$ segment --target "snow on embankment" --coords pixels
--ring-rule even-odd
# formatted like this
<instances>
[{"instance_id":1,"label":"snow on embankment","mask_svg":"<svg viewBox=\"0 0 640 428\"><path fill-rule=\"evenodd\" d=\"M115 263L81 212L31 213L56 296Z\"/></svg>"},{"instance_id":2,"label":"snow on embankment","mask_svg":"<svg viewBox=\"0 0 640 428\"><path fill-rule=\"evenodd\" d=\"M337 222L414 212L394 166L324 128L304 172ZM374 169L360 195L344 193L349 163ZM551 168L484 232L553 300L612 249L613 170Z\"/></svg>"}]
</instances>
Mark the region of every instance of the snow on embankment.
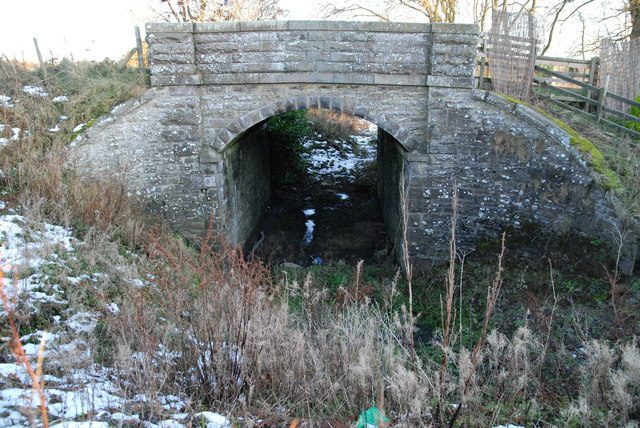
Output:
<instances>
[{"instance_id":1,"label":"snow on embankment","mask_svg":"<svg viewBox=\"0 0 640 428\"><path fill-rule=\"evenodd\" d=\"M114 313L119 311L118 304L104 299L99 299L91 305L78 304L79 289L98 288L110 279L108 274L89 269L84 262L80 253L85 243L74 238L69 229L43 222L33 221L7 208L7 204L0 200L0 267L4 275L3 286L16 319L25 351L34 365L40 340L45 333L42 329L49 329L44 357L45 398L50 421L68 421L51 425L55 427L103 427L120 424L143 424L147 427L182 427L194 417L208 427L228 427L231 423L223 416L208 411L193 416L182 412L188 406L186 397L158 396L159 405L167 418L156 423L144 422L135 411L136 405L151 399L141 393L132 393L120 379L118 370L96 363L96 333L103 314L108 311ZM24 427L39 418L39 398L32 393L32 382L24 367L18 364L6 346L0 349L0 427ZM3 306L0 310L0 326L8 326L7 312ZM9 342L8 328L0 328L3 345ZM131 284L146 286L140 279L130 279Z\"/></svg>"}]
</instances>

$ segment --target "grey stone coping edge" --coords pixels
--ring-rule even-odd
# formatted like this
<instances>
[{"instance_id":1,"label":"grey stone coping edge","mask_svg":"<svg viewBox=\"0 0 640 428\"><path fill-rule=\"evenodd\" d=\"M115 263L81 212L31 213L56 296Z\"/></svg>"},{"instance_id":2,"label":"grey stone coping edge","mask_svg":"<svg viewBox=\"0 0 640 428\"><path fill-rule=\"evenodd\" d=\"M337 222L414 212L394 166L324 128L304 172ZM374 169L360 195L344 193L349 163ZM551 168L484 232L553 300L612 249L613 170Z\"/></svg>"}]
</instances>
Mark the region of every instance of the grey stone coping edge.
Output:
<instances>
[{"instance_id":1,"label":"grey stone coping edge","mask_svg":"<svg viewBox=\"0 0 640 428\"><path fill-rule=\"evenodd\" d=\"M151 75L151 83L153 87L194 85L233 85L256 84L292 84L296 83L313 84L373 85L382 86L402 86L425 87L426 76L374 74L336 73L305 72L284 72L280 73L243 73L235 74L231 73L207 74Z\"/></svg>"},{"instance_id":2,"label":"grey stone coping edge","mask_svg":"<svg viewBox=\"0 0 640 428\"><path fill-rule=\"evenodd\" d=\"M146 33L176 33L193 32L197 33L218 32L281 31L358 31L404 33L433 33L478 34L480 28L475 24L420 23L402 22L360 21L230 21L199 23L168 23L164 22L156 23L152 22L146 24Z\"/></svg>"},{"instance_id":3,"label":"grey stone coping edge","mask_svg":"<svg viewBox=\"0 0 640 428\"><path fill-rule=\"evenodd\" d=\"M557 140L566 146L570 146L570 135L549 117L539 112L533 108L523 103L519 103L511 101L498 93L485 90L476 89L472 91L472 98L486 102L515 115L530 123Z\"/></svg>"}]
</instances>

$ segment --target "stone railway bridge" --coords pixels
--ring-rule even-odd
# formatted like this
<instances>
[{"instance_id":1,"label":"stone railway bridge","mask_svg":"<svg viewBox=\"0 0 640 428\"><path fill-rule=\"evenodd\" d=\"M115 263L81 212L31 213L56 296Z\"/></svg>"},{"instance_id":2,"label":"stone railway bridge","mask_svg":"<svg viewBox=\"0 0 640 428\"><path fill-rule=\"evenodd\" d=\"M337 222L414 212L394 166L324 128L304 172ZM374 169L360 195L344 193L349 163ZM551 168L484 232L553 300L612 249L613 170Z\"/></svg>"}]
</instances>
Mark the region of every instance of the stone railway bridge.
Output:
<instances>
[{"instance_id":1,"label":"stone railway bridge","mask_svg":"<svg viewBox=\"0 0 640 428\"><path fill-rule=\"evenodd\" d=\"M480 242L497 238L504 229L532 224L552 233L572 233L613 243L615 226L620 226L615 202L600 184L602 178L588 167L580 150L571 145L570 135L544 114L494 93L474 89L477 31L475 25L371 22L338 22L265 21L255 22L186 23L147 23L152 88L101 118L84 134L74 149L79 166L89 175L120 174L132 194L139 195L188 237L204 235L213 210L216 227L233 243L242 244L249 238L270 196L268 148L252 137L252 130L274 115L298 109L329 109L362 117L378 126L378 194L389 233L400 261L404 231L402 211L406 207L408 251L414 266L422 268L447 260L454 182L458 190L458 246L469 251Z\"/></svg>"}]
</instances>

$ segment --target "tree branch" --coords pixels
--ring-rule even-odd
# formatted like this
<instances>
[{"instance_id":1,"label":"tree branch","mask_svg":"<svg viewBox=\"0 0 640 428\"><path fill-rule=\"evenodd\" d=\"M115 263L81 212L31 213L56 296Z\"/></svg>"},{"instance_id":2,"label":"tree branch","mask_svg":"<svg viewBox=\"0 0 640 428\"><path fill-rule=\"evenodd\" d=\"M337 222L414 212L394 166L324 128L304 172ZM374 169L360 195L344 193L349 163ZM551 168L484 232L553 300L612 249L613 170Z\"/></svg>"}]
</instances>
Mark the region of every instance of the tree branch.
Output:
<instances>
[{"instance_id":1,"label":"tree branch","mask_svg":"<svg viewBox=\"0 0 640 428\"><path fill-rule=\"evenodd\" d=\"M563 0L556 11L555 15L550 28L548 37L547 42L541 53L542 56L547 52L551 45L556 25L562 12L567 4L569 0Z\"/></svg>"},{"instance_id":2,"label":"tree branch","mask_svg":"<svg viewBox=\"0 0 640 428\"><path fill-rule=\"evenodd\" d=\"M374 17L387 22L391 20L389 16L389 10L387 9L379 12L356 3L354 4L350 4L344 7L337 7L336 5L329 3L322 6L323 17L326 18L334 17L338 15L346 14L352 17Z\"/></svg>"}]
</instances>

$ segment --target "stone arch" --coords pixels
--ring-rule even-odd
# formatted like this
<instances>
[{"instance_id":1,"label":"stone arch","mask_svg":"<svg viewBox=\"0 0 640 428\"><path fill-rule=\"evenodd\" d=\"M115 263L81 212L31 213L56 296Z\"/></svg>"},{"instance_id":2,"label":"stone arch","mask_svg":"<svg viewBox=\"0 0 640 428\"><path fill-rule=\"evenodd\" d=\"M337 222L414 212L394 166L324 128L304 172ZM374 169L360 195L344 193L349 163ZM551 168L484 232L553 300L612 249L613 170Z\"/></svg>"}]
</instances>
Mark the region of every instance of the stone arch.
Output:
<instances>
[{"instance_id":1,"label":"stone arch","mask_svg":"<svg viewBox=\"0 0 640 428\"><path fill-rule=\"evenodd\" d=\"M229 143L255 125L274 116L290 111L312 109L322 109L331 110L359 117L374 124L394 138L403 150L409 152L416 146L417 140L411 133L385 114L376 111L364 104L342 96L306 95L292 98L282 98L264 105L246 113L221 128L210 143L211 148L221 153Z\"/></svg>"},{"instance_id":2,"label":"stone arch","mask_svg":"<svg viewBox=\"0 0 640 428\"><path fill-rule=\"evenodd\" d=\"M214 138L213 144L207 143L208 149L217 151L220 160L219 169L221 173L220 182L224 188L224 195L219 198L221 202L219 209L221 216L222 233L232 242L246 247L256 232L255 228L271 195L270 180L268 176L270 167L265 167L264 160L269 163L268 151L260 141L256 144L244 144L248 142L254 142L256 126L277 115L288 112L310 109L323 109L347 114L364 119L378 126L377 181L375 188L389 238L393 241L396 248L400 248L401 188L407 169L407 157L418 140L414 138L392 118L346 96L304 95L295 97L277 99L241 115L222 128Z\"/></svg>"},{"instance_id":3,"label":"stone arch","mask_svg":"<svg viewBox=\"0 0 640 428\"><path fill-rule=\"evenodd\" d=\"M95 176L125 169L128 190L149 202L149 207L164 216L187 236L198 236L207 230L212 205L216 206L216 222L221 225L230 218L223 209L229 194L224 168L231 142L254 125L283 112L313 108L333 110L363 118L377 125L400 144L382 144L393 149L399 164L406 166L405 177L409 185L410 253L415 266L426 268L447 259L450 205L445 193L451 188L450 181L456 179L462 188L459 218L465 223L467 248L494 237L498 230L532 220L550 229L560 219L583 236L594 236L606 242L615 242L610 229L626 220L624 210L606 186L603 177L590 165L591 161L575 143L578 138L552 118L522 103L488 91L434 87L390 88L379 89L368 86L306 83L287 86L277 85L248 86L241 91L224 86L209 88L186 86L150 89L101 118L72 144L74 157L86 174ZM494 152L492 147L499 145L498 134L513 142L513 153ZM527 160L519 163L508 157L525 147ZM506 178L492 170L505 165L515 171ZM558 149L557 157L544 160L542 152L546 149ZM540 177L547 179L546 189L532 187ZM637 244L629 244L630 252L637 253ZM628 256L632 270L635 255ZM205 117L215 117L216 121L206 122ZM481 211L487 215L484 219L478 217ZM398 205L391 199L389 207Z\"/></svg>"}]
</instances>

